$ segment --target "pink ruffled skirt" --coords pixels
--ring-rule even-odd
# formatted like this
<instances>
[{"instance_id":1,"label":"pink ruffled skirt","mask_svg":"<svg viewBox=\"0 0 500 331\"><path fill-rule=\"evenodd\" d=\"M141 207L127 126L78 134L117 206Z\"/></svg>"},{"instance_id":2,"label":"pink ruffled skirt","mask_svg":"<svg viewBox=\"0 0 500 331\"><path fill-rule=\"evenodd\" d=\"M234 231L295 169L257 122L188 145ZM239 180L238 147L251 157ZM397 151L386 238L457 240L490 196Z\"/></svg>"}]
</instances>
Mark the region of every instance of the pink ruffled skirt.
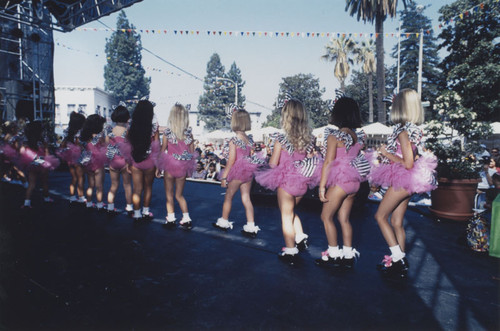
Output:
<instances>
[{"instance_id":1,"label":"pink ruffled skirt","mask_svg":"<svg viewBox=\"0 0 500 331\"><path fill-rule=\"evenodd\" d=\"M61 148L56 151L56 155L64 161L70 166L76 165L77 164L81 154L81 149L79 146L72 143L68 143L66 148Z\"/></svg>"},{"instance_id":2,"label":"pink ruffled skirt","mask_svg":"<svg viewBox=\"0 0 500 331\"><path fill-rule=\"evenodd\" d=\"M312 176L310 177L306 177L300 173L293 163L287 162L272 168L264 168L256 170L255 177L256 181L262 186L271 190L275 190L278 188L282 188L288 193L296 197L302 196L307 192L308 188L313 188L318 186L321 176L321 162L316 168Z\"/></svg>"},{"instance_id":3,"label":"pink ruffled skirt","mask_svg":"<svg viewBox=\"0 0 500 331\"><path fill-rule=\"evenodd\" d=\"M435 156L431 154L425 154L419 157L414 163L413 168L407 169L400 163L381 164L372 168L371 172L368 178L371 184L383 187L392 187L397 190L402 189L406 190L409 194L418 193L424 193L434 190L437 186L435 178L434 171L437 165L437 160Z\"/></svg>"},{"instance_id":4,"label":"pink ruffled skirt","mask_svg":"<svg viewBox=\"0 0 500 331\"><path fill-rule=\"evenodd\" d=\"M157 168L161 170L169 173L173 177L175 178L190 177L196 168L196 155L193 155L193 158L190 160L179 160L175 158L169 153L162 153L158 158Z\"/></svg>"},{"instance_id":5,"label":"pink ruffled skirt","mask_svg":"<svg viewBox=\"0 0 500 331\"><path fill-rule=\"evenodd\" d=\"M239 158L233 165L230 170L227 176L227 181L230 182L234 180L238 180L244 183L252 181L255 172L260 165L252 163L246 158Z\"/></svg>"},{"instance_id":6,"label":"pink ruffled skirt","mask_svg":"<svg viewBox=\"0 0 500 331\"><path fill-rule=\"evenodd\" d=\"M158 141L153 141L151 144L151 152L146 159L140 162L136 162L132 157L130 157L131 161L131 164L136 168L137 168L141 170L146 170L154 168L156 164L160 149L160 145Z\"/></svg>"},{"instance_id":7,"label":"pink ruffled skirt","mask_svg":"<svg viewBox=\"0 0 500 331\"><path fill-rule=\"evenodd\" d=\"M355 193L359 190L360 184L362 180L357 169L350 165L350 160L343 160L337 159L332 162L328 174L327 187L333 187L337 185L343 189L348 195Z\"/></svg>"}]
</instances>

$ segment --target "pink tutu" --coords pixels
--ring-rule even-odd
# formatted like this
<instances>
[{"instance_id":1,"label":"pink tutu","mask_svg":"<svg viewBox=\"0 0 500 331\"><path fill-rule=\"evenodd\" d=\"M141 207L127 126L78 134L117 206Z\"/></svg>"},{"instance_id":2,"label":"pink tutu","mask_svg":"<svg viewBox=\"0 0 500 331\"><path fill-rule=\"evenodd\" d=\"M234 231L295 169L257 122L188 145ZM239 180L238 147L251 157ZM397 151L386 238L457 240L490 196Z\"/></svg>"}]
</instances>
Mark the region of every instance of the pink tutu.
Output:
<instances>
[{"instance_id":1,"label":"pink tutu","mask_svg":"<svg viewBox=\"0 0 500 331\"><path fill-rule=\"evenodd\" d=\"M136 168L143 170L147 170L155 167L160 150L160 145L159 141L153 141L151 144L151 153L148 155L146 159L138 163L132 158L131 151L128 157L126 154L125 158L130 161L131 164Z\"/></svg>"},{"instance_id":2,"label":"pink tutu","mask_svg":"<svg viewBox=\"0 0 500 331\"><path fill-rule=\"evenodd\" d=\"M177 178L188 177L196 170L196 165L197 155L193 155L190 160L179 160L175 158L172 154L166 152L161 154L158 158L157 167L161 170L169 173L172 177Z\"/></svg>"},{"instance_id":3,"label":"pink tutu","mask_svg":"<svg viewBox=\"0 0 500 331\"><path fill-rule=\"evenodd\" d=\"M407 169L400 163L381 164L372 168L371 172L368 178L371 184L383 187L394 187L396 190L405 189L409 194L429 192L437 187L434 171L437 165L437 160L434 155L427 153L415 160L413 168Z\"/></svg>"},{"instance_id":4,"label":"pink tutu","mask_svg":"<svg viewBox=\"0 0 500 331\"><path fill-rule=\"evenodd\" d=\"M131 147L129 143L124 139L116 142L116 145L112 145L111 142L107 147L107 152L106 154L108 158L108 163L111 169L117 170L119 171L123 169L127 165L127 161L125 155L130 155L131 151Z\"/></svg>"},{"instance_id":5,"label":"pink tutu","mask_svg":"<svg viewBox=\"0 0 500 331\"><path fill-rule=\"evenodd\" d=\"M67 143L67 145L65 148L61 148L56 151L56 155L64 161L70 166L76 165L77 164L81 154L81 149L78 145L71 143Z\"/></svg>"},{"instance_id":6,"label":"pink tutu","mask_svg":"<svg viewBox=\"0 0 500 331\"><path fill-rule=\"evenodd\" d=\"M238 180L244 183L248 182L252 180L255 172L259 166L259 164L255 164L250 162L248 158L243 157L238 159L237 159L231 168L227 177L227 182L231 182L233 180Z\"/></svg>"},{"instance_id":7,"label":"pink tutu","mask_svg":"<svg viewBox=\"0 0 500 331\"><path fill-rule=\"evenodd\" d=\"M53 170L55 169L61 164L58 158L52 155L44 155L44 151L40 150L36 152L30 148L26 147L19 155L19 157L17 160L17 164L22 170L32 171Z\"/></svg>"},{"instance_id":8,"label":"pink tutu","mask_svg":"<svg viewBox=\"0 0 500 331\"><path fill-rule=\"evenodd\" d=\"M107 162L106 152L106 148L99 143L95 144L95 145L91 143L87 143L85 149L81 155L78 163L84 167L88 171L93 172L104 167Z\"/></svg>"},{"instance_id":9,"label":"pink tutu","mask_svg":"<svg viewBox=\"0 0 500 331\"><path fill-rule=\"evenodd\" d=\"M16 149L9 144L5 144L1 146L2 151L8 161L15 163L16 163L17 159L18 159L19 155Z\"/></svg>"},{"instance_id":10,"label":"pink tutu","mask_svg":"<svg viewBox=\"0 0 500 331\"><path fill-rule=\"evenodd\" d=\"M357 169L350 165L350 159L336 159L331 163L330 168L328 172L327 187L333 187L337 185L343 189L347 194L351 194L355 193L359 190L360 184L362 180Z\"/></svg>"}]
</instances>

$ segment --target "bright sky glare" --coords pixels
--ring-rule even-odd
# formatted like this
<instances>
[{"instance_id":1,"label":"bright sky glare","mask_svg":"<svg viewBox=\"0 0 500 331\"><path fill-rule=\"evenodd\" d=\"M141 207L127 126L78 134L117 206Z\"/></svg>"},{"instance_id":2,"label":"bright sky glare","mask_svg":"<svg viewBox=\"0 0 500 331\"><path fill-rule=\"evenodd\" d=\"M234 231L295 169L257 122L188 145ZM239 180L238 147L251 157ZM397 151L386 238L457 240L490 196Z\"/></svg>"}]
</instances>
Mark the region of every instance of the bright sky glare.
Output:
<instances>
[{"instance_id":1,"label":"bright sky glare","mask_svg":"<svg viewBox=\"0 0 500 331\"><path fill-rule=\"evenodd\" d=\"M227 72L233 61L241 69L243 80L247 82L242 91L247 99L246 110L259 111L268 114L273 106L282 78L300 73L311 74L320 79L320 86L326 89L323 99L331 99L339 85L333 74L333 63L319 59L324 53L328 37L285 38L251 37L207 36L206 31L245 31L308 32L374 33L374 25L362 23L345 13L345 0L199 0L179 1L145 0L125 9L128 19L138 29L168 30L167 34L142 33L142 45L147 49L200 78L206 76L206 64L213 53L218 53ZM106 62L104 49L111 32L100 31L96 32L76 30L68 33L55 32L54 37L56 43L54 65L56 86L104 86L103 69ZM146 75L152 78L150 99L158 103L155 110L162 125L167 121L169 109L176 102L190 104L196 109L199 97L203 92L203 83L177 70L143 50L142 64L146 69ZM432 5L423 12L431 19L434 27L438 25L438 9L453 0L418 0L417 4ZM395 64L389 53L397 41L397 37L385 38L386 63ZM384 33L397 32L398 18L385 20ZM100 19L103 23L115 29L118 13ZM200 30L200 35L175 35L172 30ZM105 28L100 22L94 21L81 28ZM361 41L365 36L354 38ZM403 8L400 0L398 8Z\"/></svg>"}]
</instances>

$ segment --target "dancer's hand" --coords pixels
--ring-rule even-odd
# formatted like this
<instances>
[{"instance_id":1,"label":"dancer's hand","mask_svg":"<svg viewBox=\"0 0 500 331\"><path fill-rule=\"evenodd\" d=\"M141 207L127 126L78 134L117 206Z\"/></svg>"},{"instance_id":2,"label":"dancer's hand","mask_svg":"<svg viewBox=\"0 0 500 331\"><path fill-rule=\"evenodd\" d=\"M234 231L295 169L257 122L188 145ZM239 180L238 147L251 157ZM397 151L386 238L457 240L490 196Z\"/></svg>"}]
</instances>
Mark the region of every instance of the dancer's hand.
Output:
<instances>
[{"instance_id":1,"label":"dancer's hand","mask_svg":"<svg viewBox=\"0 0 500 331\"><path fill-rule=\"evenodd\" d=\"M324 188L319 188L319 198L321 202L325 203L329 201L326 197L326 189Z\"/></svg>"},{"instance_id":2,"label":"dancer's hand","mask_svg":"<svg viewBox=\"0 0 500 331\"><path fill-rule=\"evenodd\" d=\"M132 172L129 165L127 163L126 167L126 171L130 174L132 174Z\"/></svg>"},{"instance_id":3,"label":"dancer's hand","mask_svg":"<svg viewBox=\"0 0 500 331\"><path fill-rule=\"evenodd\" d=\"M156 178L161 178L161 170L160 169L156 169L155 174Z\"/></svg>"},{"instance_id":4,"label":"dancer's hand","mask_svg":"<svg viewBox=\"0 0 500 331\"><path fill-rule=\"evenodd\" d=\"M384 144L382 144L377 150L380 155L385 156L387 153L386 145Z\"/></svg>"},{"instance_id":5,"label":"dancer's hand","mask_svg":"<svg viewBox=\"0 0 500 331\"><path fill-rule=\"evenodd\" d=\"M227 188L227 181L224 177L222 180L221 178L221 187L226 188Z\"/></svg>"}]
</instances>

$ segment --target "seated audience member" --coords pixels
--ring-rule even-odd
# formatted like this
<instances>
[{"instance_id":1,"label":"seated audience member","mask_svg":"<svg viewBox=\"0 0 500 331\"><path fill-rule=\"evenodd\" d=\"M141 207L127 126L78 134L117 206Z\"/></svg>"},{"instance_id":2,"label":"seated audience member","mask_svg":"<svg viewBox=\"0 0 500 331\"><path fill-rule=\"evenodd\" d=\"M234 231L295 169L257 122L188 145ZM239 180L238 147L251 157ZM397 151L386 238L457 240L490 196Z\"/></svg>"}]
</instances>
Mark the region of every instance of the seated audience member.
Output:
<instances>
[{"instance_id":1,"label":"seated audience member","mask_svg":"<svg viewBox=\"0 0 500 331\"><path fill-rule=\"evenodd\" d=\"M208 180L214 181L218 181L218 175L216 169L216 164L214 163L210 163L207 174L206 173L205 179Z\"/></svg>"},{"instance_id":2,"label":"seated audience member","mask_svg":"<svg viewBox=\"0 0 500 331\"><path fill-rule=\"evenodd\" d=\"M197 163L196 169L193 173L191 177L191 178L196 179L205 179L206 174L206 170L205 170L202 162L200 161L198 162Z\"/></svg>"}]
</instances>

